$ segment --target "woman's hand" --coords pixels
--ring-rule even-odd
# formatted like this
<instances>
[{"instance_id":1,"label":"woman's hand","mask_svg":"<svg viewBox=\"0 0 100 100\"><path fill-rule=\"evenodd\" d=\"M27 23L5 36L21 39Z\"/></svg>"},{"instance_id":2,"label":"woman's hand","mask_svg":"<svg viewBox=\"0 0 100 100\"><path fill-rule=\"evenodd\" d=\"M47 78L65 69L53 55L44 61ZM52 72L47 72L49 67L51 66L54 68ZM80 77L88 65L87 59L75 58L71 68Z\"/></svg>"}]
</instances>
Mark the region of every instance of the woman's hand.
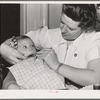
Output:
<instances>
[{"instance_id":1,"label":"woman's hand","mask_svg":"<svg viewBox=\"0 0 100 100\"><path fill-rule=\"evenodd\" d=\"M42 59L46 62L51 69L56 70L60 62L59 62L56 54L54 50L52 49L45 48L47 49L43 49L39 52L38 52L36 56L38 57L36 58Z\"/></svg>"},{"instance_id":2,"label":"woman's hand","mask_svg":"<svg viewBox=\"0 0 100 100\"><path fill-rule=\"evenodd\" d=\"M0 48L0 52L3 58L11 64L15 64L19 62L20 62L21 59L25 59L26 58L22 55L15 49L4 43L2 44L1 44Z\"/></svg>"}]
</instances>

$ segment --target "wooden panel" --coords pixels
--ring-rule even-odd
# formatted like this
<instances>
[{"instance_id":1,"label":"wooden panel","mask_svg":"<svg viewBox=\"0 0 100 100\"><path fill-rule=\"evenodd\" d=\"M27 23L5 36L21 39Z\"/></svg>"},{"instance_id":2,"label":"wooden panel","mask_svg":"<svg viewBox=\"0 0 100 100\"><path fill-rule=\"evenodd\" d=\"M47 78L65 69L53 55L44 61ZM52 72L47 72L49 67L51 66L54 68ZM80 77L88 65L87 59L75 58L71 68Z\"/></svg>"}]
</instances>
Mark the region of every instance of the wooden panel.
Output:
<instances>
[{"instance_id":1,"label":"wooden panel","mask_svg":"<svg viewBox=\"0 0 100 100\"><path fill-rule=\"evenodd\" d=\"M60 26L60 20L62 8L62 5L60 4L49 4L49 28L52 28L50 29L55 28L56 28Z\"/></svg>"},{"instance_id":2,"label":"wooden panel","mask_svg":"<svg viewBox=\"0 0 100 100\"><path fill-rule=\"evenodd\" d=\"M0 44L6 40L7 39L13 36L21 35L20 34L20 5L18 4L0 4ZM8 70L9 69L5 68L12 65L10 64L4 60L4 59L0 57L0 63L3 64L3 70L2 68L3 78L5 78L6 77Z\"/></svg>"},{"instance_id":3,"label":"wooden panel","mask_svg":"<svg viewBox=\"0 0 100 100\"><path fill-rule=\"evenodd\" d=\"M41 25L41 23L40 16L41 18L40 11L40 4L27 4L27 32L34 30L39 29Z\"/></svg>"}]
</instances>

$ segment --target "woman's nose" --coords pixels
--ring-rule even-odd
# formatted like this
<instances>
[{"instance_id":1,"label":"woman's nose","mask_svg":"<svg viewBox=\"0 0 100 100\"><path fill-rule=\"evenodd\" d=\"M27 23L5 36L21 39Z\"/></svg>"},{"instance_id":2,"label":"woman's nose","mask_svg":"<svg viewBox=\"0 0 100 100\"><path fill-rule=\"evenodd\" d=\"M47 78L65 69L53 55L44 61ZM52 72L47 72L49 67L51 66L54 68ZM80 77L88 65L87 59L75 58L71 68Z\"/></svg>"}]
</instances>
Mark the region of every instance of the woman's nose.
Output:
<instances>
[{"instance_id":1,"label":"woman's nose","mask_svg":"<svg viewBox=\"0 0 100 100\"><path fill-rule=\"evenodd\" d=\"M62 33L67 31L67 27L68 26L64 25L61 27L61 31Z\"/></svg>"}]
</instances>

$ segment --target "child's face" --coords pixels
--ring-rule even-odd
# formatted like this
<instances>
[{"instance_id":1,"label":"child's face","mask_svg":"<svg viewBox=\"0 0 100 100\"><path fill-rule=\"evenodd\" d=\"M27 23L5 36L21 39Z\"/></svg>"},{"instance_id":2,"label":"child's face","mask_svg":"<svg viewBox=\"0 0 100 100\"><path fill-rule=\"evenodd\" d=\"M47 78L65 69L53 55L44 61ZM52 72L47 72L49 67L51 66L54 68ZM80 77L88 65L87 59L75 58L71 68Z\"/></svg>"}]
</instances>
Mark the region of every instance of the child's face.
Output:
<instances>
[{"instance_id":1,"label":"child's face","mask_svg":"<svg viewBox=\"0 0 100 100\"><path fill-rule=\"evenodd\" d=\"M25 39L23 40L19 40L18 42L18 46L17 50L25 56L28 57L28 56L36 54L36 49L34 44L32 40L30 39Z\"/></svg>"}]
</instances>

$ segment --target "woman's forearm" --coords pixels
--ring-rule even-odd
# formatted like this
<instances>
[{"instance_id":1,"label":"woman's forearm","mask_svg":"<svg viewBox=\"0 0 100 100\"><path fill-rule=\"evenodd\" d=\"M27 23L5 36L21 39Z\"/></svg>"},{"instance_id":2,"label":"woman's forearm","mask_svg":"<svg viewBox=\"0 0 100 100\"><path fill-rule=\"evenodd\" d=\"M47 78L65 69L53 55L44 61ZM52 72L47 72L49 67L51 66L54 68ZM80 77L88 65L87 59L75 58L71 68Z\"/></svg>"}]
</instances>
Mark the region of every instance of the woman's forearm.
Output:
<instances>
[{"instance_id":1,"label":"woman's forearm","mask_svg":"<svg viewBox=\"0 0 100 100\"><path fill-rule=\"evenodd\" d=\"M9 71L6 77L3 82L3 89L8 89L9 85L11 84L15 84L16 82L15 78L14 77L11 73L10 71Z\"/></svg>"},{"instance_id":2,"label":"woman's forearm","mask_svg":"<svg viewBox=\"0 0 100 100\"><path fill-rule=\"evenodd\" d=\"M4 44L9 45L9 44L11 40L11 38L8 39L1 44Z\"/></svg>"},{"instance_id":3,"label":"woman's forearm","mask_svg":"<svg viewBox=\"0 0 100 100\"><path fill-rule=\"evenodd\" d=\"M80 69L76 68L66 65L63 64L59 69L59 71L58 72L63 76L78 84L84 86L92 84L96 84L96 80L95 71L88 69Z\"/></svg>"},{"instance_id":4,"label":"woman's forearm","mask_svg":"<svg viewBox=\"0 0 100 100\"><path fill-rule=\"evenodd\" d=\"M8 39L0 45L0 56L1 54L1 49L3 45L9 45L11 37L10 39Z\"/></svg>"}]
</instances>

